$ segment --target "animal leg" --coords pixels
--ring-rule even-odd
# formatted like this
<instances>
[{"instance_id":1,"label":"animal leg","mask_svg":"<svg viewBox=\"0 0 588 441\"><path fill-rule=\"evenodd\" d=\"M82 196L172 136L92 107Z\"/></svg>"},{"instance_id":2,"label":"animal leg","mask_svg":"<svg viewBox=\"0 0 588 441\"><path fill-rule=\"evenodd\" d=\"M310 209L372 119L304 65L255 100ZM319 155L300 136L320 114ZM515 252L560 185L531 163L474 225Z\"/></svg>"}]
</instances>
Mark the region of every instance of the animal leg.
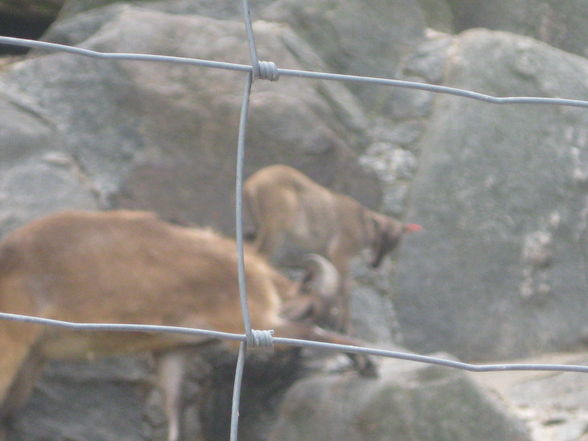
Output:
<instances>
[{"instance_id":1,"label":"animal leg","mask_svg":"<svg viewBox=\"0 0 588 441\"><path fill-rule=\"evenodd\" d=\"M351 288L352 284L349 275L349 256L353 255L346 245L343 240L336 240L328 247L328 256L340 275L340 281L338 293L338 302L339 318L335 329L340 332L350 332L351 326Z\"/></svg>"},{"instance_id":2,"label":"animal leg","mask_svg":"<svg viewBox=\"0 0 588 441\"><path fill-rule=\"evenodd\" d=\"M2 441L3 432L1 426L5 425L12 416L23 406L30 395L44 364L44 358L34 343L42 329L37 325L33 325L6 321L1 321L0 326L0 346L1 350L0 363L0 441Z\"/></svg>"},{"instance_id":3,"label":"animal leg","mask_svg":"<svg viewBox=\"0 0 588 441\"><path fill-rule=\"evenodd\" d=\"M340 304L341 318L337 330L341 332L352 332L351 319L351 291L352 285L351 280L347 274L342 279L340 290Z\"/></svg>"},{"instance_id":4,"label":"animal leg","mask_svg":"<svg viewBox=\"0 0 588 441\"><path fill-rule=\"evenodd\" d=\"M157 369L157 383L162 395L164 412L168 422L168 441L178 441L180 436L182 401L182 390L181 386L185 371L185 353L181 350L169 351L161 354L156 357Z\"/></svg>"},{"instance_id":5,"label":"animal leg","mask_svg":"<svg viewBox=\"0 0 588 441\"><path fill-rule=\"evenodd\" d=\"M245 203L248 211L250 214L256 229L255 238L253 246L256 251L270 259L274 257L274 252L283 245L285 234L292 229L293 218L296 212L297 199L296 194L289 191L275 192L275 188L269 189L253 189L245 184L244 193Z\"/></svg>"},{"instance_id":6,"label":"animal leg","mask_svg":"<svg viewBox=\"0 0 588 441\"><path fill-rule=\"evenodd\" d=\"M251 215L255 228L255 232L253 235L253 248L259 253L267 257L270 257L275 247L274 240L274 234L272 231L270 226L261 223L260 218L259 209L252 198L246 198L248 210Z\"/></svg>"},{"instance_id":7,"label":"animal leg","mask_svg":"<svg viewBox=\"0 0 588 441\"><path fill-rule=\"evenodd\" d=\"M269 231L269 227L262 222L264 211L258 197L255 196L252 190L245 186L243 195L245 210L249 215L255 229L254 233L249 233L249 237L253 237L253 248L261 254L268 256L272 253L273 247L271 236L272 236L271 231Z\"/></svg>"}]
</instances>

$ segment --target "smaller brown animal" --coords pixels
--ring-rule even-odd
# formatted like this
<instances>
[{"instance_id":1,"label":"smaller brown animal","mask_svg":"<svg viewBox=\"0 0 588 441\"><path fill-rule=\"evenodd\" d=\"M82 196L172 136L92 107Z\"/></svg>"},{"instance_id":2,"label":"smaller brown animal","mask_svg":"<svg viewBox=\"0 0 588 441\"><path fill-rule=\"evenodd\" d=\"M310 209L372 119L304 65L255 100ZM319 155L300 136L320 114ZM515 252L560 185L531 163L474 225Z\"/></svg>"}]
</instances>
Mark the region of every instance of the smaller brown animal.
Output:
<instances>
[{"instance_id":1,"label":"smaller brown animal","mask_svg":"<svg viewBox=\"0 0 588 441\"><path fill-rule=\"evenodd\" d=\"M283 165L272 165L258 171L247 179L244 186L244 199L255 228L253 246L255 250L271 259L275 258L277 253L285 248L294 247L305 252L318 253L328 258L340 273L343 280L343 285L340 291L340 328L347 329L350 321L348 276L351 259L367 248L371 253L370 265L375 268L379 267L384 257L398 245L404 233L419 231L422 227L416 224L404 224L392 218L368 209L352 198L332 191L318 184L296 169Z\"/></svg>"},{"instance_id":2,"label":"smaller brown animal","mask_svg":"<svg viewBox=\"0 0 588 441\"><path fill-rule=\"evenodd\" d=\"M0 311L75 322L130 323L184 326L243 334L243 323L238 291L235 242L206 229L180 227L164 222L150 213L124 211L102 212L69 211L52 215L30 223L8 235L0 244ZM0 320L0 440L4 439L1 425L23 405L31 391L44 362L49 359L77 358L143 351L158 352L160 381L169 423L169 441L177 441L179 434L179 394L183 362L180 348L210 340L204 337L169 334L124 332L116 333L80 332L11 321ZM250 316L253 329L274 329L277 336L347 344L358 344L348 337L321 329L306 320L295 321L282 315L286 299L293 310L307 310L304 304L312 304L312 295L305 294L301 305L296 305L296 296L302 287L281 275L256 253L246 249L245 257ZM364 373L371 374L374 366L368 357L350 355Z\"/></svg>"}]
</instances>

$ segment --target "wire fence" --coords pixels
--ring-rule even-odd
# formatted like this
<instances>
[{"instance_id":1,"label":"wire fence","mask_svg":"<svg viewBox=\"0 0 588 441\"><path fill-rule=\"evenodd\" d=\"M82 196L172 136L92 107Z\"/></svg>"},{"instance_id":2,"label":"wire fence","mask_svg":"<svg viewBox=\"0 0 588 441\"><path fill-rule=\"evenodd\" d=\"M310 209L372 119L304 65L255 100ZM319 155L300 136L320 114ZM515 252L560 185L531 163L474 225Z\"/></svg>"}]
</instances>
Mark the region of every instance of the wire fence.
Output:
<instances>
[{"instance_id":1,"label":"wire fence","mask_svg":"<svg viewBox=\"0 0 588 441\"><path fill-rule=\"evenodd\" d=\"M277 344L392 358L476 372L505 371L551 371L588 373L588 365L515 363L493 364L474 364L424 355L366 347L353 346L273 336L273 330L252 330L249 314L245 276L242 191L249 103L253 82L259 79L277 81L280 76L287 76L407 88L452 95L497 104L522 104L555 105L588 108L588 101L562 98L516 96L512 97L498 97L462 89L410 81L278 68L274 63L258 59L248 0L242 0L243 17L248 42L251 65L247 65L173 56L130 53L106 53L70 46L40 41L0 36L0 44L64 52L98 59L172 63L208 68L238 71L246 73L239 124L236 167L236 204L235 209L238 277L240 298L244 328L243 335L210 330L171 326L134 324L78 323L0 312L0 319L52 326L82 331L117 332L154 332L193 335L240 342L234 382L230 432L230 441L238 441L239 405L245 359L248 348L270 346Z\"/></svg>"}]
</instances>

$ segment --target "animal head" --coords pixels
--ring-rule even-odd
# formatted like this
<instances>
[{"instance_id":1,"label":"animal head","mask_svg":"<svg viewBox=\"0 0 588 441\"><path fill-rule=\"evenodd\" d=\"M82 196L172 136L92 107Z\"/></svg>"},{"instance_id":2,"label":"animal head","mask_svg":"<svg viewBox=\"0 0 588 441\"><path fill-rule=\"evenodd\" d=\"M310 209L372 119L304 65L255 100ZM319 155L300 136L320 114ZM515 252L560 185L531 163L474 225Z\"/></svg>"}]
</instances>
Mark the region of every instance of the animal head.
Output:
<instances>
[{"instance_id":1,"label":"animal head","mask_svg":"<svg viewBox=\"0 0 588 441\"><path fill-rule=\"evenodd\" d=\"M377 268L381 265L383 258L397 247L404 233L418 232L422 230L422 226L418 224L404 224L389 217L381 214L372 212L371 215L374 231L371 242L372 259L370 264L373 268Z\"/></svg>"}]
</instances>

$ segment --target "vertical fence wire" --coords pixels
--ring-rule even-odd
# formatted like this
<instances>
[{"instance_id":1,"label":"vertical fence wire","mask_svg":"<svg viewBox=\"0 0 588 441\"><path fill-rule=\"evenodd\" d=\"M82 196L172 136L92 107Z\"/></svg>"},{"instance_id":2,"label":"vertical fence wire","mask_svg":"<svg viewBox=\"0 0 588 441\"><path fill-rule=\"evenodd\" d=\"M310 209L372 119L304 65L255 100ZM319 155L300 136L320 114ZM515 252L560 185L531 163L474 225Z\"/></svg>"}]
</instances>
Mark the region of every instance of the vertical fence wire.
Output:
<instances>
[{"instance_id":1,"label":"vertical fence wire","mask_svg":"<svg viewBox=\"0 0 588 441\"><path fill-rule=\"evenodd\" d=\"M246 75L241 108L237 148L236 162L235 205L236 209L235 213L238 274L238 283L245 333L250 341L252 338L252 331L249 312L247 287L245 271L244 250L243 217L243 175L247 126L248 113L250 93L253 80L252 72Z\"/></svg>"},{"instance_id":2,"label":"vertical fence wire","mask_svg":"<svg viewBox=\"0 0 588 441\"><path fill-rule=\"evenodd\" d=\"M247 36L248 45L250 54L250 60L252 68L253 77L258 79L260 71L259 63L252 24L251 14L248 0L242 0L242 5L244 20Z\"/></svg>"},{"instance_id":3,"label":"vertical fence wire","mask_svg":"<svg viewBox=\"0 0 588 441\"><path fill-rule=\"evenodd\" d=\"M243 175L246 133L248 112L250 92L253 79L253 73L251 72L246 75L240 118L239 127L236 168L236 183L235 187L236 191L236 236L237 248L238 282L244 328L247 340L240 343L235 375L232 404L231 419L230 441L238 441L238 434L240 393L242 386L242 381L244 366L244 361L247 351L247 341L252 341L253 339L249 310L244 257L243 218L243 190Z\"/></svg>"},{"instance_id":4,"label":"vertical fence wire","mask_svg":"<svg viewBox=\"0 0 588 441\"><path fill-rule=\"evenodd\" d=\"M244 368L245 360L247 349L247 342L245 341L240 343L238 356L236 366L235 374L231 407L230 436L230 441L238 441L239 413L240 401Z\"/></svg>"},{"instance_id":5,"label":"vertical fence wire","mask_svg":"<svg viewBox=\"0 0 588 441\"><path fill-rule=\"evenodd\" d=\"M238 271L238 281L244 328L247 339L240 344L235 373L231 410L230 435L230 441L238 441L239 414L240 400L244 367L248 343L254 340L249 311L247 287L245 270L243 224L243 180L246 140L250 98L252 83L259 75L259 65L252 26L251 15L248 0L242 0L243 17L247 36L252 71L247 73L244 86L239 125L236 161L236 178L235 189L236 211L235 215Z\"/></svg>"},{"instance_id":6,"label":"vertical fence wire","mask_svg":"<svg viewBox=\"0 0 588 441\"><path fill-rule=\"evenodd\" d=\"M253 75L252 73L248 73L246 77L239 125L239 129L236 166L236 217L236 234L237 250L238 282L242 313L243 322L246 338L252 340L252 331L249 312L247 288L245 272L243 228L243 224L242 220L243 214L242 198L243 176L245 142L249 99ZM244 361L247 351L247 341L245 341L240 344L234 380L231 417L230 441L238 441L238 436L239 410L240 396L244 366Z\"/></svg>"}]
</instances>

